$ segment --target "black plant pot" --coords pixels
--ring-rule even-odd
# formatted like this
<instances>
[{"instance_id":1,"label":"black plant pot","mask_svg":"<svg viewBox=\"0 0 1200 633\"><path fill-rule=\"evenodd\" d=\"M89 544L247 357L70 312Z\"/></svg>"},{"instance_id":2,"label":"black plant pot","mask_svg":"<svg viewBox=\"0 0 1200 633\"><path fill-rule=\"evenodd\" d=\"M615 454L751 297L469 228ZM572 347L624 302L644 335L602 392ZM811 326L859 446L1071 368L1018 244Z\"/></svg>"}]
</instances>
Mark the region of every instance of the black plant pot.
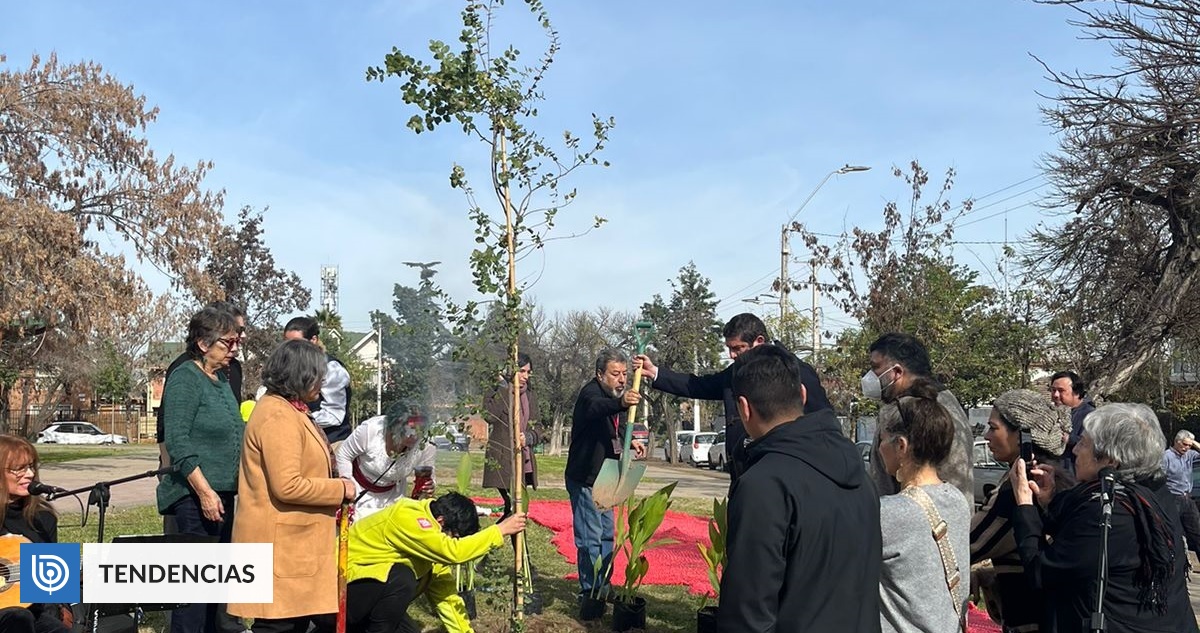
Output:
<instances>
[{"instance_id":1,"label":"black plant pot","mask_svg":"<svg viewBox=\"0 0 1200 633\"><path fill-rule=\"evenodd\" d=\"M473 589L460 591L458 594L464 602L468 617L473 621L476 617L477 613L476 608L475 593Z\"/></svg>"},{"instance_id":2,"label":"black plant pot","mask_svg":"<svg viewBox=\"0 0 1200 633\"><path fill-rule=\"evenodd\" d=\"M696 633L717 633L717 606L706 606L697 611L697 620Z\"/></svg>"},{"instance_id":3,"label":"black plant pot","mask_svg":"<svg viewBox=\"0 0 1200 633\"><path fill-rule=\"evenodd\" d=\"M585 595L580 597L580 608L579 619L582 621L592 621L601 619L605 613L607 608L607 604L604 600Z\"/></svg>"},{"instance_id":4,"label":"black plant pot","mask_svg":"<svg viewBox=\"0 0 1200 633\"><path fill-rule=\"evenodd\" d=\"M628 601L619 600L614 602L613 619L613 630L617 632L623 632L635 629L645 629L646 619L646 603L643 597L635 597Z\"/></svg>"}]
</instances>

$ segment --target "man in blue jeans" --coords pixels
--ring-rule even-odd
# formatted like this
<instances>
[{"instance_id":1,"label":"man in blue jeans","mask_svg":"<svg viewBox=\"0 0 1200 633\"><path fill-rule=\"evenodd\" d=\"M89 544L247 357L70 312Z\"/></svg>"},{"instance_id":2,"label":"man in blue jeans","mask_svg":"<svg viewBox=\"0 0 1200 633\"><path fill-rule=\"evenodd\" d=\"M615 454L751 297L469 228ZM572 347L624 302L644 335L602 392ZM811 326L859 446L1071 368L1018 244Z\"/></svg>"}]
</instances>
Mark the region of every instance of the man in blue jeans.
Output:
<instances>
[{"instance_id":1,"label":"man in blue jeans","mask_svg":"<svg viewBox=\"0 0 1200 633\"><path fill-rule=\"evenodd\" d=\"M571 440L565 471L565 483L571 501L581 596L607 597L612 564L614 533L613 513L611 509L600 511L592 499L592 487L605 459L618 459L623 446L627 409L640 401L640 393L625 390L628 373L628 360L625 354L616 350L603 350L597 358L595 378L583 386L577 398L573 411ZM645 445L635 441L631 446L638 458L645 455Z\"/></svg>"}]
</instances>

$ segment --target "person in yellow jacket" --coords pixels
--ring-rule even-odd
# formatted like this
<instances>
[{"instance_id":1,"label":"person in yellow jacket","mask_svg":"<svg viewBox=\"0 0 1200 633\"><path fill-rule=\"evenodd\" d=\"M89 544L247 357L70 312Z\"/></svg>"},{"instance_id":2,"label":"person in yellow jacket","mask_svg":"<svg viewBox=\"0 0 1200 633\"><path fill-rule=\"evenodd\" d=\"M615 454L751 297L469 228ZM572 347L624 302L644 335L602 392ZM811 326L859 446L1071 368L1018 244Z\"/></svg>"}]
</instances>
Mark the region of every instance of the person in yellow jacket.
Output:
<instances>
[{"instance_id":1,"label":"person in yellow jacket","mask_svg":"<svg viewBox=\"0 0 1200 633\"><path fill-rule=\"evenodd\" d=\"M471 625L449 566L473 560L504 544L504 537L523 531L526 521L524 513L516 513L481 531L475 504L468 497L452 492L432 500L399 499L392 505L353 523L349 532L346 578L347 584L347 629L354 633L400 633L419 632L420 628L407 614L408 605L420 594L424 593L449 633L472 633Z\"/></svg>"}]
</instances>

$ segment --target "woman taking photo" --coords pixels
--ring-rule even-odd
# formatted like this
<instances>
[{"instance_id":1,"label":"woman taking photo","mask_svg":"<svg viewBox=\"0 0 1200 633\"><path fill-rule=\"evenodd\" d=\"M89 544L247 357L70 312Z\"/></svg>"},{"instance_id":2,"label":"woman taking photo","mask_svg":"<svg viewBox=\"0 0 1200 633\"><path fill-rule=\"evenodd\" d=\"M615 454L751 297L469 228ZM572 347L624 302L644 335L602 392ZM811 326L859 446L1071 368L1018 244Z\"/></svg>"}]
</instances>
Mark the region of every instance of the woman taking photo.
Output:
<instances>
[{"instance_id":1,"label":"woman taking photo","mask_svg":"<svg viewBox=\"0 0 1200 633\"><path fill-rule=\"evenodd\" d=\"M1176 513L1163 510L1173 506L1161 467L1165 438L1153 410L1142 404L1110 404L1097 409L1084 418L1082 434L1074 449L1077 486L1060 490L1053 476L1054 466L1038 464L1032 466L1033 483L1027 480L1025 460L1017 459L1011 472L1017 507L1013 522L1019 553L1030 587L1045 594L1048 609L1043 616L1042 629L1053 631L1086 631L1095 608L1102 543L1103 494L1114 489L1107 545L1107 584L1102 608L1109 633L1197 632L1197 628L1186 585L1186 557ZM1035 497L1045 516L1035 507Z\"/></svg>"},{"instance_id":2,"label":"woman taking photo","mask_svg":"<svg viewBox=\"0 0 1200 633\"><path fill-rule=\"evenodd\" d=\"M23 438L9 435L0 435L0 476L4 476L4 485L0 487L0 503L5 509L0 539L4 553L1 557L19 560L19 543L25 541L36 543L57 543L57 517L52 507L43 498L30 495L29 486L39 478L39 461L35 447ZM55 614L56 604L33 604L28 608L16 606L0 608L0 631L11 633L65 633L70 629ZM12 596L10 604L17 601L17 596Z\"/></svg>"},{"instance_id":3,"label":"woman taking photo","mask_svg":"<svg viewBox=\"0 0 1200 633\"><path fill-rule=\"evenodd\" d=\"M244 425L240 418L239 407L224 370L234 358L241 340L235 318L230 312L210 307L195 314L189 322L186 349L189 359L168 376L162 404L166 451L177 470L162 477L157 489L158 513L174 516L179 533L211 536L223 543L230 542L234 520L238 461L241 450ZM217 630L219 604L193 604L172 611L171 633L199 633Z\"/></svg>"},{"instance_id":4,"label":"woman taking photo","mask_svg":"<svg viewBox=\"0 0 1200 633\"><path fill-rule=\"evenodd\" d=\"M229 604L231 615L255 619L252 630L258 633L306 632L312 624L317 632L331 631L337 609L336 513L342 501L355 498L355 487L352 481L335 477L330 447L324 432L311 420L306 403L317 399L328 363L325 353L313 343L300 339L283 342L267 359L262 376L266 393L255 406L245 430L245 440L240 463L239 495L243 503L233 529L234 543L273 543L273 602L269 604Z\"/></svg>"},{"instance_id":5,"label":"woman taking photo","mask_svg":"<svg viewBox=\"0 0 1200 633\"><path fill-rule=\"evenodd\" d=\"M1012 492L1013 486L1010 475L1006 473L971 519L971 564L991 559L994 576L983 584L988 597L989 616L1007 631L1036 632L1045 606L1042 593L1032 590L1024 576L1024 568L1017 553L1011 522L1016 506ZM1019 389L1003 393L994 401L984 437L993 456L997 461L1011 465L1020 457L1022 432L1031 439L1033 454L1039 463L1058 462L1065 447L1064 432L1067 422L1046 395L1029 390ZM1069 486L1072 480L1062 471L1054 473L1063 488Z\"/></svg>"},{"instance_id":6,"label":"woman taking photo","mask_svg":"<svg viewBox=\"0 0 1200 633\"><path fill-rule=\"evenodd\" d=\"M900 483L901 492L880 498L880 519L884 528L880 591L881 624L883 632L914 631L961 631L965 616L969 563L969 530L971 511L961 491L939 478L937 468L949 455L953 443L955 424L949 413L937 402L938 390L930 383L918 381L894 404L884 405L879 414L880 435L878 452L887 473Z\"/></svg>"}]
</instances>

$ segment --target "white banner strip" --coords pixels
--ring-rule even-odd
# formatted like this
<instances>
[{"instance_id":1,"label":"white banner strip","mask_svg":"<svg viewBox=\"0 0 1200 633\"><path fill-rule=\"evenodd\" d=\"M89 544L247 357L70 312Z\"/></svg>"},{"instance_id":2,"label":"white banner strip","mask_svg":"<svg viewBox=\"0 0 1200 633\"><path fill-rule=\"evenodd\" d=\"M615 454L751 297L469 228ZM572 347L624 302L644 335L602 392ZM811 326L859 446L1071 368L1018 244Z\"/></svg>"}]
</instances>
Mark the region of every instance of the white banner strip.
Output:
<instances>
[{"instance_id":1,"label":"white banner strip","mask_svg":"<svg viewBox=\"0 0 1200 633\"><path fill-rule=\"evenodd\" d=\"M269 543L241 543L235 544L199 543L178 544L160 543L89 543L83 545L82 564L82 596L85 603L128 603L151 604L190 603L273 603L273 545Z\"/></svg>"}]
</instances>

